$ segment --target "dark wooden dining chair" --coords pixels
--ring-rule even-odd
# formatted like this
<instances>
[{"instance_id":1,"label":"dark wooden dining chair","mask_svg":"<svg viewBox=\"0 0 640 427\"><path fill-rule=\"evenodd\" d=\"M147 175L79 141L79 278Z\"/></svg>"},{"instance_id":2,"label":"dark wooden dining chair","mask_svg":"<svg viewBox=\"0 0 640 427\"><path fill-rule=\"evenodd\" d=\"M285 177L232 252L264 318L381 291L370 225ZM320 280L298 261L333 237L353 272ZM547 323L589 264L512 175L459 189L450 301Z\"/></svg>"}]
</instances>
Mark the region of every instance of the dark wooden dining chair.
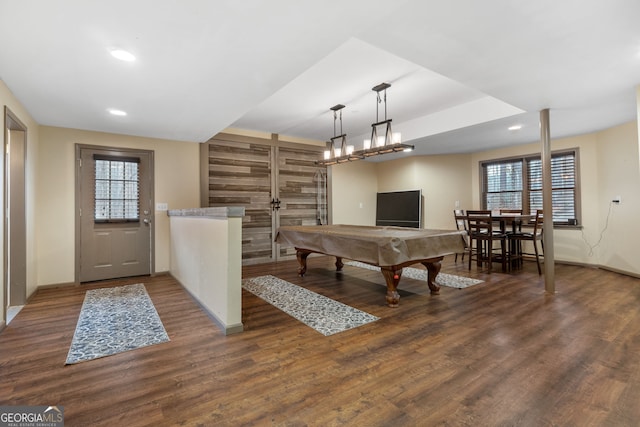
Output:
<instances>
[{"instance_id":1,"label":"dark wooden dining chair","mask_svg":"<svg viewBox=\"0 0 640 427\"><path fill-rule=\"evenodd\" d=\"M493 261L498 259L502 264L502 270L506 272L507 266L507 235L499 229L495 229L491 211L487 210L467 210L467 223L469 238L469 247L468 251L469 259L469 270L474 259L479 267L483 264L487 264L488 270L491 274ZM493 245L499 242L499 247Z\"/></svg>"},{"instance_id":2,"label":"dark wooden dining chair","mask_svg":"<svg viewBox=\"0 0 640 427\"><path fill-rule=\"evenodd\" d=\"M454 218L457 230L466 232L461 236L463 241L464 247L464 251L460 253L455 254L454 262L457 262L458 256L460 254L462 255L462 261L464 261L464 257L468 249L469 243L467 223L467 219L465 211L460 209L454 209Z\"/></svg>"},{"instance_id":3,"label":"dark wooden dining chair","mask_svg":"<svg viewBox=\"0 0 640 427\"><path fill-rule=\"evenodd\" d=\"M542 274L540 262L540 253L537 242L540 242L543 256L544 255L543 232L543 210L538 209L536 212L535 218L533 222L533 229L530 231L523 231L509 234L509 239L516 244L510 245L516 248L517 252L514 256L519 260L524 259L524 255L535 256L537 265L538 273ZM526 253L522 251L523 243L524 241L528 241L532 242L534 253Z\"/></svg>"}]
</instances>

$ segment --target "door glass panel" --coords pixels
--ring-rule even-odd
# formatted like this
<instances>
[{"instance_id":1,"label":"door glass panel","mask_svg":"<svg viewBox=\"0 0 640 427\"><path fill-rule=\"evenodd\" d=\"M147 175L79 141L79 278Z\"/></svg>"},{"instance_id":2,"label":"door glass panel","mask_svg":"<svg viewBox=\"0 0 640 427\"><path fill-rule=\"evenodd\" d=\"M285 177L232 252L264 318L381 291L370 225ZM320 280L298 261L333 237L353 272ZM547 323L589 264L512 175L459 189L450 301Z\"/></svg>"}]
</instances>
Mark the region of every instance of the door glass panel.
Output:
<instances>
[{"instance_id":1,"label":"door glass panel","mask_svg":"<svg viewBox=\"0 0 640 427\"><path fill-rule=\"evenodd\" d=\"M137 161L119 160L95 159L95 222L139 222L139 166Z\"/></svg>"}]
</instances>

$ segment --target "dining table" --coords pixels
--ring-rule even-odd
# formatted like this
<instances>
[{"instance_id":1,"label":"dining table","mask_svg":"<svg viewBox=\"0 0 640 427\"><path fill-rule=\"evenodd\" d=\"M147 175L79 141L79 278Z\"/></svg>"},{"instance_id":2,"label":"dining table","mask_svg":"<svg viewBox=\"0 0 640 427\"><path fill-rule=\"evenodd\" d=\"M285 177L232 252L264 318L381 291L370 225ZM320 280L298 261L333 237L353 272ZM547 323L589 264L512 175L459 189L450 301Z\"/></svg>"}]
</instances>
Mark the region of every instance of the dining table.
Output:
<instances>
[{"instance_id":1,"label":"dining table","mask_svg":"<svg viewBox=\"0 0 640 427\"><path fill-rule=\"evenodd\" d=\"M518 213L508 213L492 213L492 220L499 223L501 232L506 234L519 232L523 224L527 224L534 220L535 220L535 215ZM507 249L509 262L511 269L518 267L520 265L521 257L521 249L518 244L518 242L509 238L509 244ZM509 225L511 226L511 230L507 230Z\"/></svg>"},{"instance_id":2,"label":"dining table","mask_svg":"<svg viewBox=\"0 0 640 427\"><path fill-rule=\"evenodd\" d=\"M530 222L535 219L535 215L528 214L514 213L492 213L492 220L500 223L500 231L504 233L510 231L514 233L520 230L522 225ZM507 230L507 228L510 224L512 230Z\"/></svg>"}]
</instances>

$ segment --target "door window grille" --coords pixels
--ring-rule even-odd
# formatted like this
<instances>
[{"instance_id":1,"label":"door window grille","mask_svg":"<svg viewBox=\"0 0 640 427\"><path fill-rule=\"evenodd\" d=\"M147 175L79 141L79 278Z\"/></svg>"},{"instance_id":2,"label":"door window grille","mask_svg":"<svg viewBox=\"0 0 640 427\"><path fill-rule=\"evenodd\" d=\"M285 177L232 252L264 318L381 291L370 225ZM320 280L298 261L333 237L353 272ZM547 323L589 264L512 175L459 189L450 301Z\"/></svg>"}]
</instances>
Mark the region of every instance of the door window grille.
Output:
<instances>
[{"instance_id":1,"label":"door window grille","mask_svg":"<svg viewBox=\"0 0 640 427\"><path fill-rule=\"evenodd\" d=\"M139 222L139 159L95 158L95 222Z\"/></svg>"}]
</instances>

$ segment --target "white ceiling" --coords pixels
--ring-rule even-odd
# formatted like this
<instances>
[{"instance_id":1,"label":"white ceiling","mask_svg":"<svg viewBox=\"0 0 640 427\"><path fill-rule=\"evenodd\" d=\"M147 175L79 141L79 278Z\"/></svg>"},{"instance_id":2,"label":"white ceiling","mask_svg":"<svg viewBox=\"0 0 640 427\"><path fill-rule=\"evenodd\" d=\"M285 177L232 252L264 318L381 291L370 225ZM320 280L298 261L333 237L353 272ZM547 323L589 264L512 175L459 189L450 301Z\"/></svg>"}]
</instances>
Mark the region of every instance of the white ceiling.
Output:
<instances>
[{"instance_id":1,"label":"white ceiling","mask_svg":"<svg viewBox=\"0 0 640 427\"><path fill-rule=\"evenodd\" d=\"M550 108L552 138L592 132L636 119L635 89L640 83L640 0L539 0L526 2L509 0L316 0L111 0L107 2L80 0L0 0L0 77L40 124L141 136L200 142L230 127L325 141L333 135L333 117L329 107L343 103L343 128L354 145L369 134L376 112L376 96L371 87L387 81L388 116L405 141L416 145L415 154L470 152L539 140L539 110ZM117 61L108 52L113 48L127 49L138 58L133 64ZM126 118L108 115L107 108L126 110ZM519 132L506 130L516 123L524 126Z\"/></svg>"}]
</instances>

